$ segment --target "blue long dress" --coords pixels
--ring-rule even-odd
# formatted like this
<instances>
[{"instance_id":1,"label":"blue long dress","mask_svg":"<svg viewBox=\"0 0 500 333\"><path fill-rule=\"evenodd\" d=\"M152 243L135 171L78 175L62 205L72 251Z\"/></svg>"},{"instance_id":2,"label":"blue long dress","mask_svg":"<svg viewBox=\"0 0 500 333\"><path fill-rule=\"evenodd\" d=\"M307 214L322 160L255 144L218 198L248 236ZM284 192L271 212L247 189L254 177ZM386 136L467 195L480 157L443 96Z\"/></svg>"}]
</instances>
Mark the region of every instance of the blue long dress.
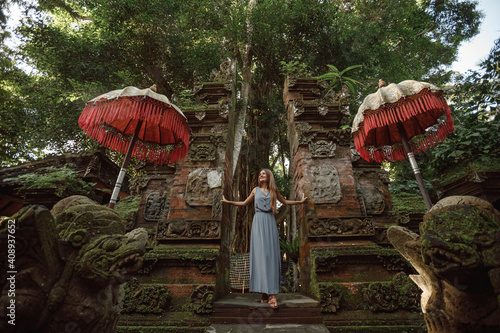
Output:
<instances>
[{"instance_id":1,"label":"blue long dress","mask_svg":"<svg viewBox=\"0 0 500 333\"><path fill-rule=\"evenodd\" d=\"M279 294L280 289L280 277L281 265L279 237L275 219L271 207L270 191L265 195L257 186L254 198L255 212L252 224L250 246L250 280L249 291L254 292L265 293L271 295Z\"/></svg>"}]
</instances>

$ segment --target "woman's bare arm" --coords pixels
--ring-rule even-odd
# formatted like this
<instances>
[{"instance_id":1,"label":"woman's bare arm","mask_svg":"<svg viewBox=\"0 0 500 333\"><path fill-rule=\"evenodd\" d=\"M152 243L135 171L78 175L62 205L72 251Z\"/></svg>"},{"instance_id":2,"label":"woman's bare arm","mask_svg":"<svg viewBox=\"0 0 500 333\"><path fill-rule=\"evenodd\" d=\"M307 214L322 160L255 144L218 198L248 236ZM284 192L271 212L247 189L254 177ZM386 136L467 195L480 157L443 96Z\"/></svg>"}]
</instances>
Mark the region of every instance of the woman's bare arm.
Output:
<instances>
[{"instance_id":1,"label":"woman's bare arm","mask_svg":"<svg viewBox=\"0 0 500 333\"><path fill-rule=\"evenodd\" d=\"M277 199L282 203L286 205L295 205L304 203L307 199L307 198L303 192L302 197L303 198L299 201L295 201L289 200L284 199L281 194L277 190Z\"/></svg>"},{"instance_id":2,"label":"woman's bare arm","mask_svg":"<svg viewBox=\"0 0 500 333\"><path fill-rule=\"evenodd\" d=\"M231 201L227 200L223 195L221 202L237 206L246 206L250 204L254 199L255 192L256 188L254 188L251 193L247 198L245 201Z\"/></svg>"}]
</instances>

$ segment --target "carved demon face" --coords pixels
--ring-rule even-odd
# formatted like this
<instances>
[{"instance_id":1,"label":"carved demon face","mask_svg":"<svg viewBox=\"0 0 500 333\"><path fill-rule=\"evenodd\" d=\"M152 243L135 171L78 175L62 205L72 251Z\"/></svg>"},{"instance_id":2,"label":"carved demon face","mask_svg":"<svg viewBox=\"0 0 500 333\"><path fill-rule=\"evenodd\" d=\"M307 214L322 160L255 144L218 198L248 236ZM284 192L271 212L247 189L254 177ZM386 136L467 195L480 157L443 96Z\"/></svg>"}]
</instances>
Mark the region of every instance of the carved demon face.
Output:
<instances>
[{"instance_id":1,"label":"carved demon face","mask_svg":"<svg viewBox=\"0 0 500 333\"><path fill-rule=\"evenodd\" d=\"M443 208L427 217L421 227L422 255L425 264L429 266L436 275L454 285L460 285L462 290L467 290L485 287L486 269L500 265L497 263L489 262L484 253L489 251L492 247L499 246L495 236L500 228L497 221L487 214L471 206L463 205Z\"/></svg>"},{"instance_id":2,"label":"carved demon face","mask_svg":"<svg viewBox=\"0 0 500 333\"><path fill-rule=\"evenodd\" d=\"M142 267L142 257L145 252L145 245L147 238L147 233L145 229L137 229L132 233L125 235L104 235L94 239L85 247L81 249L75 268L80 278L91 281L95 284L100 286L104 286L108 284L115 285L124 283L132 278L131 274L136 272Z\"/></svg>"}]
</instances>

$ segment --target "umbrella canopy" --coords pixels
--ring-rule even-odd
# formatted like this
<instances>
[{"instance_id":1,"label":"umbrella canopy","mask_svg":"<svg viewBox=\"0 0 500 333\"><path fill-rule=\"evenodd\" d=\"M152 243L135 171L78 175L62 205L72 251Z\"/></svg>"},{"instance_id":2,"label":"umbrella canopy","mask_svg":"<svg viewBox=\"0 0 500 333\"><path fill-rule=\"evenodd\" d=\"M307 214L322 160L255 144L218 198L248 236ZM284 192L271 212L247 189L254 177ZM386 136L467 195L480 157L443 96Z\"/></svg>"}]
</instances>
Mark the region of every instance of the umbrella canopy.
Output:
<instances>
[{"instance_id":1,"label":"umbrella canopy","mask_svg":"<svg viewBox=\"0 0 500 333\"><path fill-rule=\"evenodd\" d=\"M417 154L425 151L441 141L454 130L453 121L451 117L451 112L443 96L443 91L430 83L407 80L397 84L391 84L385 87L381 87L377 92L367 96L362 103L354 120L352 131L356 148L362 158L368 161L380 162L385 161L398 161L407 157L402 142L402 137L397 127L402 126L408 138L411 151Z\"/></svg>"},{"instance_id":2,"label":"umbrella canopy","mask_svg":"<svg viewBox=\"0 0 500 333\"><path fill-rule=\"evenodd\" d=\"M114 208L126 171L129 162L131 157L159 164L172 163L186 156L188 149L190 130L186 118L179 108L174 105L164 95L158 94L152 89L140 89L133 87L127 87L120 90L116 90L99 96L88 102L81 115L78 122L83 131L96 141L109 148L125 154L125 157L110 200L109 207Z\"/></svg>"},{"instance_id":3,"label":"umbrella canopy","mask_svg":"<svg viewBox=\"0 0 500 333\"><path fill-rule=\"evenodd\" d=\"M79 125L87 135L106 147L125 154L133 135L137 129L137 141L133 148L131 156L143 160L159 164L172 163L187 156L190 131L186 118L179 108L170 102L166 96L159 94L148 88L143 90L133 87L127 87L120 90L116 90L99 96L88 102L78 121Z\"/></svg>"}]
</instances>

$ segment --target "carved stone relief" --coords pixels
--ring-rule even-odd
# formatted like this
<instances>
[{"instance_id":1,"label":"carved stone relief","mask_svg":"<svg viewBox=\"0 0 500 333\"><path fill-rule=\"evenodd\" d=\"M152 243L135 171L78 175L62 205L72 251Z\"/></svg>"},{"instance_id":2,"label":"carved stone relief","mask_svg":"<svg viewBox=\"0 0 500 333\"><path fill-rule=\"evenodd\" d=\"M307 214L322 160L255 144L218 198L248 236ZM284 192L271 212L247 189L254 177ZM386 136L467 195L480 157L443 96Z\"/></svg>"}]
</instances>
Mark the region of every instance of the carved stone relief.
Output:
<instances>
[{"instance_id":1,"label":"carved stone relief","mask_svg":"<svg viewBox=\"0 0 500 333\"><path fill-rule=\"evenodd\" d=\"M304 111L304 101L302 100L297 100L297 99L292 101L293 104L292 104L294 115L296 117L301 115Z\"/></svg>"},{"instance_id":2,"label":"carved stone relief","mask_svg":"<svg viewBox=\"0 0 500 333\"><path fill-rule=\"evenodd\" d=\"M338 203L342 198L339 179L338 172L335 167L328 165L320 165L318 166L312 166L311 171L313 186L312 196L314 197L314 201L316 204L323 203Z\"/></svg>"},{"instance_id":3,"label":"carved stone relief","mask_svg":"<svg viewBox=\"0 0 500 333\"><path fill-rule=\"evenodd\" d=\"M308 122L302 121L297 121L299 122L295 122L295 126L296 130L302 132L306 131L310 131L312 128L312 127Z\"/></svg>"},{"instance_id":4,"label":"carved stone relief","mask_svg":"<svg viewBox=\"0 0 500 333\"><path fill-rule=\"evenodd\" d=\"M206 115L206 112L204 111L197 111L195 112L195 116L199 121L200 119L200 121L204 119Z\"/></svg>"},{"instance_id":5,"label":"carved stone relief","mask_svg":"<svg viewBox=\"0 0 500 333\"><path fill-rule=\"evenodd\" d=\"M308 132L298 132L298 139L299 145L307 145L311 143L313 139L317 136L317 133L315 132L310 131Z\"/></svg>"},{"instance_id":6,"label":"carved stone relief","mask_svg":"<svg viewBox=\"0 0 500 333\"><path fill-rule=\"evenodd\" d=\"M349 129L347 130L337 129L332 130L328 131L328 137L342 146L350 146L352 143L353 139Z\"/></svg>"},{"instance_id":7,"label":"carved stone relief","mask_svg":"<svg viewBox=\"0 0 500 333\"><path fill-rule=\"evenodd\" d=\"M219 238L220 232L220 222L217 220L195 220L175 219L170 220L164 220L159 222L158 227L157 240L178 239L202 238L205 239L215 239Z\"/></svg>"},{"instance_id":8,"label":"carved stone relief","mask_svg":"<svg viewBox=\"0 0 500 333\"><path fill-rule=\"evenodd\" d=\"M216 147L212 145L201 143L203 144L192 145L190 146L189 150L189 159L192 161L210 161L215 160L216 156Z\"/></svg>"},{"instance_id":9,"label":"carved stone relief","mask_svg":"<svg viewBox=\"0 0 500 333\"><path fill-rule=\"evenodd\" d=\"M220 219L222 216L222 206L221 202L223 193L223 190L220 188L213 190L213 195L212 214L212 218L216 219Z\"/></svg>"},{"instance_id":10,"label":"carved stone relief","mask_svg":"<svg viewBox=\"0 0 500 333\"><path fill-rule=\"evenodd\" d=\"M211 133L213 133L226 134L228 131L228 125L226 124L215 124L211 129Z\"/></svg>"},{"instance_id":11,"label":"carved stone relief","mask_svg":"<svg viewBox=\"0 0 500 333\"><path fill-rule=\"evenodd\" d=\"M210 142L216 147L225 147L226 145L226 141L224 136L214 134L216 135L210 135L209 140L210 138Z\"/></svg>"},{"instance_id":12,"label":"carved stone relief","mask_svg":"<svg viewBox=\"0 0 500 333\"><path fill-rule=\"evenodd\" d=\"M223 118L227 118L227 117L229 113L229 103L227 100L219 104L219 115Z\"/></svg>"},{"instance_id":13,"label":"carved stone relief","mask_svg":"<svg viewBox=\"0 0 500 333\"><path fill-rule=\"evenodd\" d=\"M381 190L377 186L383 185L380 179L378 173L370 173L359 171L355 171L354 174L356 181L356 190L361 209L364 215L378 215L383 213L385 209L385 199Z\"/></svg>"},{"instance_id":14,"label":"carved stone relief","mask_svg":"<svg viewBox=\"0 0 500 333\"><path fill-rule=\"evenodd\" d=\"M144 208L143 216L145 221L149 222L153 222L157 221L164 216L168 215L168 208L167 197L166 192L151 192L147 197L146 202Z\"/></svg>"},{"instance_id":15,"label":"carved stone relief","mask_svg":"<svg viewBox=\"0 0 500 333\"><path fill-rule=\"evenodd\" d=\"M188 205L193 206L211 206L213 198L211 190L208 183L207 174L210 170L205 168L201 168L193 171L189 174L186 186L186 201Z\"/></svg>"},{"instance_id":16,"label":"carved stone relief","mask_svg":"<svg viewBox=\"0 0 500 333\"><path fill-rule=\"evenodd\" d=\"M319 218L314 216L308 218L308 228L310 237L341 236L361 236L374 235L373 220L369 218Z\"/></svg>"},{"instance_id":17,"label":"carved stone relief","mask_svg":"<svg viewBox=\"0 0 500 333\"><path fill-rule=\"evenodd\" d=\"M321 141L314 142L310 142L309 145L309 149L311 150L312 156L318 158L333 157L335 156L336 144L332 142L330 142L323 140L319 140Z\"/></svg>"}]
</instances>

